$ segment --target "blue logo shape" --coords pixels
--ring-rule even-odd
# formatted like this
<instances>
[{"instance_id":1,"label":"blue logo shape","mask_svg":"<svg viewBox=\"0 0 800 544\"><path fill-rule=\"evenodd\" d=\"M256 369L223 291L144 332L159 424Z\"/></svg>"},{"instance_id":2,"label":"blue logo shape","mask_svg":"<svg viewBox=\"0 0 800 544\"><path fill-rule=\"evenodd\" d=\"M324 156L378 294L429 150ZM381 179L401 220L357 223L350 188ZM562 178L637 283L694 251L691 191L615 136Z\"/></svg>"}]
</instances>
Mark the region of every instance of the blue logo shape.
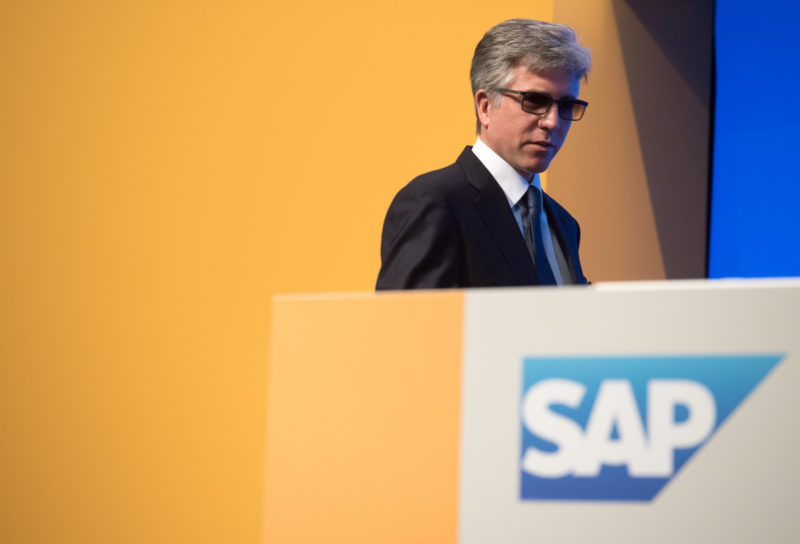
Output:
<instances>
[{"instance_id":1,"label":"blue logo shape","mask_svg":"<svg viewBox=\"0 0 800 544\"><path fill-rule=\"evenodd\" d=\"M522 450L520 460L521 500L573 500L650 501L709 439L736 408L783 358L784 354L760 354L756 355L527 358L523 360L523 387L521 405Z\"/></svg>"}]
</instances>

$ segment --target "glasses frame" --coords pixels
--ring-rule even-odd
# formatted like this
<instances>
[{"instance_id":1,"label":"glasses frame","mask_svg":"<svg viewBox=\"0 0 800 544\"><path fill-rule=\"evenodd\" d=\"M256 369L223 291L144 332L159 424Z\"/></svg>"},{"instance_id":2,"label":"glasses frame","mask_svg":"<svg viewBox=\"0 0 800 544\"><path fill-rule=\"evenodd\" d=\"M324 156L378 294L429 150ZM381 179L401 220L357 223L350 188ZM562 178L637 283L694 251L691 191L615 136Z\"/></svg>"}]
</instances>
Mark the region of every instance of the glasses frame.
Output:
<instances>
[{"instance_id":1,"label":"glasses frame","mask_svg":"<svg viewBox=\"0 0 800 544\"><path fill-rule=\"evenodd\" d=\"M558 115L561 119L569 121L577 121L581 120L589 104L585 101L568 97L563 97L557 100L548 94L536 91L521 91L503 88L498 88L499 92L515 94L522 96L520 104L523 111L530 114L542 116L548 113L552 107L553 103L557 104ZM549 104L543 112L536 112L525 109L525 102L529 95L534 95L547 98L549 100ZM562 106L572 106L575 104L583 105L583 109L578 117L573 118L565 116L562 110Z\"/></svg>"}]
</instances>

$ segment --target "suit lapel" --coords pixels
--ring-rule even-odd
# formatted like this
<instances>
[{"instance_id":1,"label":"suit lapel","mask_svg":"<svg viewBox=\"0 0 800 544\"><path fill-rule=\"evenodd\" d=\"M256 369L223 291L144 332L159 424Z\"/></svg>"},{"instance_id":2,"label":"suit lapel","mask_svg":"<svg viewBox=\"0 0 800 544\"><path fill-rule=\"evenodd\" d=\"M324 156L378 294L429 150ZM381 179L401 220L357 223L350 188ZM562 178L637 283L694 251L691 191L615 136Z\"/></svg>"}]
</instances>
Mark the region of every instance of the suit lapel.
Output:
<instances>
[{"instance_id":1,"label":"suit lapel","mask_svg":"<svg viewBox=\"0 0 800 544\"><path fill-rule=\"evenodd\" d=\"M577 249L568 241L572 238L565 236L566 225L563 223L561 218L552 205L552 200L547 194L543 193L544 197L544 206L548 220L548 224L551 230L554 230L557 238L568 264L570 274L574 283L577 283L577 269L575 265L577 257Z\"/></svg>"},{"instance_id":2,"label":"suit lapel","mask_svg":"<svg viewBox=\"0 0 800 544\"><path fill-rule=\"evenodd\" d=\"M473 203L488 230L504 256L508 265L521 285L533 284L536 280L534 267L523 238L504 193L488 171L472 152L470 147L466 147L456 162L465 170L467 181L479 192L473 199Z\"/></svg>"}]
</instances>

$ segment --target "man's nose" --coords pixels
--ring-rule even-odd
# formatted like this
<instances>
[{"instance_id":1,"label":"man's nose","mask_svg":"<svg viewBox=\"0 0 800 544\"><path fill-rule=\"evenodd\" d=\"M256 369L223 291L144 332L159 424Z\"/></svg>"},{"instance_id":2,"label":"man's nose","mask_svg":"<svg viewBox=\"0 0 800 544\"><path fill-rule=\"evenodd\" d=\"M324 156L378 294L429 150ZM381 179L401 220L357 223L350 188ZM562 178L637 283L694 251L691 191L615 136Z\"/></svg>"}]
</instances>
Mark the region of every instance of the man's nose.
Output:
<instances>
[{"instance_id":1,"label":"man's nose","mask_svg":"<svg viewBox=\"0 0 800 544\"><path fill-rule=\"evenodd\" d=\"M560 118L558 114L558 103L553 103L547 112L540 117L540 126L541 126L550 130L555 130L558 126L560 122Z\"/></svg>"}]
</instances>

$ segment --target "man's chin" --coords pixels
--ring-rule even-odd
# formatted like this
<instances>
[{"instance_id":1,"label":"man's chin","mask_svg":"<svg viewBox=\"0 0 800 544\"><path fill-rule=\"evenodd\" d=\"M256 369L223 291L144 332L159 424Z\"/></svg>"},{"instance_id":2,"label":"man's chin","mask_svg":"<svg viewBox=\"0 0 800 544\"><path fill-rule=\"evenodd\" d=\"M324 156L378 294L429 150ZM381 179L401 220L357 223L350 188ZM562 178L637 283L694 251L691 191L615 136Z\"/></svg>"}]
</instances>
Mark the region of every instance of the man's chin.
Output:
<instances>
[{"instance_id":1,"label":"man's chin","mask_svg":"<svg viewBox=\"0 0 800 544\"><path fill-rule=\"evenodd\" d=\"M540 173L545 171L549 166L549 160L545 161L535 161L525 165L525 172L530 175Z\"/></svg>"}]
</instances>

